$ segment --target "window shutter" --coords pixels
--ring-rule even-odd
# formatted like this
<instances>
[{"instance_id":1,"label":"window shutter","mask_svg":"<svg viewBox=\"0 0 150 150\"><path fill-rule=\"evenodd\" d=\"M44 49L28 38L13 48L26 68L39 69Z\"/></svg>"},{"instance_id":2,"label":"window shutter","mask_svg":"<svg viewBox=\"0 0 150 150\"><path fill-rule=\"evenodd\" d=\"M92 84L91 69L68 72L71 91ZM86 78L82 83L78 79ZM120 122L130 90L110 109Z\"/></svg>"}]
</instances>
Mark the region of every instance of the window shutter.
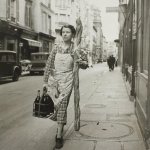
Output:
<instances>
[{"instance_id":1,"label":"window shutter","mask_svg":"<svg viewBox=\"0 0 150 150\"><path fill-rule=\"evenodd\" d=\"M18 23L19 21L19 0L16 0L16 19Z\"/></svg>"},{"instance_id":2,"label":"window shutter","mask_svg":"<svg viewBox=\"0 0 150 150\"><path fill-rule=\"evenodd\" d=\"M28 12L26 11L28 11L27 7L27 3L26 2L25 11L25 24L27 27L27 22Z\"/></svg>"},{"instance_id":3,"label":"window shutter","mask_svg":"<svg viewBox=\"0 0 150 150\"><path fill-rule=\"evenodd\" d=\"M7 0L7 12L6 13L7 19L10 19L10 14L11 10L9 9L11 9L10 4L11 6L11 0Z\"/></svg>"}]
</instances>

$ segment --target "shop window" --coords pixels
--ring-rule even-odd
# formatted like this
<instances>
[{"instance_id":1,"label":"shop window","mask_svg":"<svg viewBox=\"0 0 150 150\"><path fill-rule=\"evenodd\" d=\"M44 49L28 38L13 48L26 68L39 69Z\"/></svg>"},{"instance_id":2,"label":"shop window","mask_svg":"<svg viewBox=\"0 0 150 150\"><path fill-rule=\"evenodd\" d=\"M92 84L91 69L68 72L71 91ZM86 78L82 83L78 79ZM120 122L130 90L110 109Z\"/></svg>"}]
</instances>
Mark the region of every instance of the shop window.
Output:
<instances>
[{"instance_id":1,"label":"shop window","mask_svg":"<svg viewBox=\"0 0 150 150\"><path fill-rule=\"evenodd\" d=\"M0 39L0 50L2 50L4 46L3 45L4 41L3 43L3 39Z\"/></svg>"},{"instance_id":2,"label":"shop window","mask_svg":"<svg viewBox=\"0 0 150 150\"><path fill-rule=\"evenodd\" d=\"M47 41L43 41L43 52L49 52L49 42Z\"/></svg>"},{"instance_id":3,"label":"shop window","mask_svg":"<svg viewBox=\"0 0 150 150\"><path fill-rule=\"evenodd\" d=\"M52 42L49 42L49 51L47 52L51 52L53 47L53 46Z\"/></svg>"},{"instance_id":4,"label":"shop window","mask_svg":"<svg viewBox=\"0 0 150 150\"><path fill-rule=\"evenodd\" d=\"M9 50L13 51L14 49L14 44L12 43L8 43L7 48Z\"/></svg>"}]
</instances>

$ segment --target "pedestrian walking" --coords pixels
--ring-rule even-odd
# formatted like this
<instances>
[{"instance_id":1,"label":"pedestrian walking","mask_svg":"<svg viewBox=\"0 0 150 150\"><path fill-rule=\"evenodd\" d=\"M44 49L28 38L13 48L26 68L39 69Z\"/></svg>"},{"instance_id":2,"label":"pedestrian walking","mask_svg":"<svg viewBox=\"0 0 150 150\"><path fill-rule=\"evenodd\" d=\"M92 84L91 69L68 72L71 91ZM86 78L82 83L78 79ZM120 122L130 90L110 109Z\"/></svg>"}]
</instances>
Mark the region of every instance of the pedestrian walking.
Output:
<instances>
[{"instance_id":1,"label":"pedestrian walking","mask_svg":"<svg viewBox=\"0 0 150 150\"><path fill-rule=\"evenodd\" d=\"M107 58L107 64L109 68L109 71L111 71L111 67L110 56Z\"/></svg>"},{"instance_id":2,"label":"pedestrian walking","mask_svg":"<svg viewBox=\"0 0 150 150\"><path fill-rule=\"evenodd\" d=\"M75 36L76 32L75 28L71 25L65 25L61 28L60 33L61 37L62 36L63 41L55 45L47 61L47 62L44 74L44 83L43 87L45 87L48 89L48 93L52 98L54 102L55 106L55 110L54 114L49 117L54 121L57 121L57 125L56 142L55 148L59 148L63 147L63 129L67 122L67 108L71 94L73 88L74 74L75 69L74 60L74 56L76 52L75 47L73 40ZM80 62L79 60L78 63Z\"/></svg>"},{"instance_id":3,"label":"pedestrian walking","mask_svg":"<svg viewBox=\"0 0 150 150\"><path fill-rule=\"evenodd\" d=\"M110 69L114 70L115 63L116 61L115 57L112 55L111 56L111 66L112 68Z\"/></svg>"},{"instance_id":4,"label":"pedestrian walking","mask_svg":"<svg viewBox=\"0 0 150 150\"><path fill-rule=\"evenodd\" d=\"M118 59L116 59L115 63L115 67L119 66L118 65Z\"/></svg>"},{"instance_id":5,"label":"pedestrian walking","mask_svg":"<svg viewBox=\"0 0 150 150\"><path fill-rule=\"evenodd\" d=\"M114 69L115 61L116 61L114 56L112 55L108 57L110 58L107 59L107 63L109 67L109 71L113 71Z\"/></svg>"}]
</instances>

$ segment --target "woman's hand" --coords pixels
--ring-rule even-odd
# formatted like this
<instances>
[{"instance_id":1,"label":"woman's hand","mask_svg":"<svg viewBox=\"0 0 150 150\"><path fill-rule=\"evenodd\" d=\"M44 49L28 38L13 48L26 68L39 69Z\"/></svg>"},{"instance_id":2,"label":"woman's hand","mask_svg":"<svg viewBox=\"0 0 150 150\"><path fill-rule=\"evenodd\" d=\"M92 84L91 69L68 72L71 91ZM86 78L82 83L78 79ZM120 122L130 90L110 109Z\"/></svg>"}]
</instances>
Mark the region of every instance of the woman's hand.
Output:
<instances>
[{"instance_id":1,"label":"woman's hand","mask_svg":"<svg viewBox=\"0 0 150 150\"><path fill-rule=\"evenodd\" d=\"M82 61L82 59L80 58L76 60L76 63L78 63Z\"/></svg>"}]
</instances>

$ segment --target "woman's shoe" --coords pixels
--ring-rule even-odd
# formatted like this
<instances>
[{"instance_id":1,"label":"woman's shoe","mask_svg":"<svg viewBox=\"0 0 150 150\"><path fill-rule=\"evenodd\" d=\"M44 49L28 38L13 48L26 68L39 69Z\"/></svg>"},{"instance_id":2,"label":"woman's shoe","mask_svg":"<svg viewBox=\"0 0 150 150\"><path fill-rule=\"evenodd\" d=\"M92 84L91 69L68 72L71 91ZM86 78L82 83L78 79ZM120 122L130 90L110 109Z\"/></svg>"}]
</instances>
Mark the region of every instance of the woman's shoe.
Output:
<instances>
[{"instance_id":1,"label":"woman's shoe","mask_svg":"<svg viewBox=\"0 0 150 150\"><path fill-rule=\"evenodd\" d=\"M57 135L56 137L56 143L55 148L59 149L63 147L63 138L61 137L62 138L57 138Z\"/></svg>"}]
</instances>

